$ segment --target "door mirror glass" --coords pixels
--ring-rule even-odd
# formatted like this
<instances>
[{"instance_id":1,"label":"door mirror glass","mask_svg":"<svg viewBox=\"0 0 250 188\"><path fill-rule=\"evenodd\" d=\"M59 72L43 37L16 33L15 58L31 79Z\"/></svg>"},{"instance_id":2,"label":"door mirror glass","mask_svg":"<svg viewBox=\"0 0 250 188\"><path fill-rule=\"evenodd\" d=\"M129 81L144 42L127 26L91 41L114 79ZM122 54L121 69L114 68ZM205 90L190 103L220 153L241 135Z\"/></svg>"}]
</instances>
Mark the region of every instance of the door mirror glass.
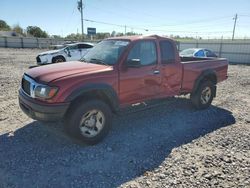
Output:
<instances>
[{"instance_id":1,"label":"door mirror glass","mask_svg":"<svg viewBox=\"0 0 250 188\"><path fill-rule=\"evenodd\" d=\"M129 67L140 67L141 65L140 59L132 59L128 60L126 64L128 68Z\"/></svg>"}]
</instances>

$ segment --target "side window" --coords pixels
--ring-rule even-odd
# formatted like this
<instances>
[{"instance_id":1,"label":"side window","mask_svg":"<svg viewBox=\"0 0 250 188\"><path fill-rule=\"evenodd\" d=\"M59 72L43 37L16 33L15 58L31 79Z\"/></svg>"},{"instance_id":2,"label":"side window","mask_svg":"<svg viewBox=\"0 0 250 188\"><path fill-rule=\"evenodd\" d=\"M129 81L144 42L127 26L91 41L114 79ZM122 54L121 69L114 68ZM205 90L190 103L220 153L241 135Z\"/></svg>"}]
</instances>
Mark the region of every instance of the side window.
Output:
<instances>
[{"instance_id":1,"label":"side window","mask_svg":"<svg viewBox=\"0 0 250 188\"><path fill-rule=\"evenodd\" d=\"M199 50L199 51L195 53L195 57L205 57L205 55L204 50Z\"/></svg>"},{"instance_id":2,"label":"side window","mask_svg":"<svg viewBox=\"0 0 250 188\"><path fill-rule=\"evenodd\" d=\"M87 44L78 44L78 48L81 49L93 48L92 47L92 46Z\"/></svg>"},{"instance_id":3,"label":"side window","mask_svg":"<svg viewBox=\"0 0 250 188\"><path fill-rule=\"evenodd\" d=\"M175 51L174 47L172 43L168 41L160 41L160 45L161 53L162 64L167 64L176 62L175 61Z\"/></svg>"},{"instance_id":4,"label":"side window","mask_svg":"<svg viewBox=\"0 0 250 188\"><path fill-rule=\"evenodd\" d=\"M155 42L151 41L144 41L136 43L130 51L128 56L127 60L135 59L139 59L142 66L150 65L158 63L157 62L157 54Z\"/></svg>"},{"instance_id":5,"label":"side window","mask_svg":"<svg viewBox=\"0 0 250 188\"><path fill-rule=\"evenodd\" d=\"M69 47L68 45L68 50L77 50L78 48L78 46L76 45L70 45Z\"/></svg>"}]
</instances>

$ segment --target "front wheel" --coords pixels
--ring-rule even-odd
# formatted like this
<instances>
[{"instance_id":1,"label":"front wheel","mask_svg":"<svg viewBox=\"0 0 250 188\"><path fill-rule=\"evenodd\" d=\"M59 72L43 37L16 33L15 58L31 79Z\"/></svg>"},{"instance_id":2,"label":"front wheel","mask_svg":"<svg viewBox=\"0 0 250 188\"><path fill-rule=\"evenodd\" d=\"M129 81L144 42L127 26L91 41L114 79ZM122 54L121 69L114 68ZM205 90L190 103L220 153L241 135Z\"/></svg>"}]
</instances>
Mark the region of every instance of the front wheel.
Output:
<instances>
[{"instance_id":1,"label":"front wheel","mask_svg":"<svg viewBox=\"0 0 250 188\"><path fill-rule=\"evenodd\" d=\"M72 110L66 119L65 124L66 129L69 134L75 137L79 138L86 143L92 145L97 143L101 141L108 133L111 127L112 119L112 114L110 109L108 105L105 103L101 101L97 100L90 100L92 101L87 101L82 103L82 104L74 106L71 108Z\"/></svg>"},{"instance_id":2,"label":"front wheel","mask_svg":"<svg viewBox=\"0 0 250 188\"><path fill-rule=\"evenodd\" d=\"M52 60L52 63L58 63L65 62L66 61L64 57L60 56L56 57L55 56Z\"/></svg>"},{"instance_id":3,"label":"front wheel","mask_svg":"<svg viewBox=\"0 0 250 188\"><path fill-rule=\"evenodd\" d=\"M204 109L209 107L210 106L215 95L215 89L216 89L214 84L210 81L205 81L203 82L202 82L196 91L197 92L192 93L191 96L191 100L194 106L198 109Z\"/></svg>"}]
</instances>

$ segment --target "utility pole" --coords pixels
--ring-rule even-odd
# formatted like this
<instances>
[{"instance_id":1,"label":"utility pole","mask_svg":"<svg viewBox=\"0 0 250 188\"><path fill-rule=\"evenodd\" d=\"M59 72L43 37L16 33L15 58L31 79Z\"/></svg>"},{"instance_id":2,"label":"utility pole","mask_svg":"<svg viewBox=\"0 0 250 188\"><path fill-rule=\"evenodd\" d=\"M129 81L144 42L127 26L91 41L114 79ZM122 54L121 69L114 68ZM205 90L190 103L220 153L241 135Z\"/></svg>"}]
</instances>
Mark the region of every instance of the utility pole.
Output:
<instances>
[{"instance_id":1,"label":"utility pole","mask_svg":"<svg viewBox=\"0 0 250 188\"><path fill-rule=\"evenodd\" d=\"M127 26L125 24L125 37L126 35L127 31L126 33Z\"/></svg>"},{"instance_id":2,"label":"utility pole","mask_svg":"<svg viewBox=\"0 0 250 188\"><path fill-rule=\"evenodd\" d=\"M83 4L82 0L79 0L78 3L78 10L80 11L81 15L81 22L82 36L82 40L84 40L84 30L83 17Z\"/></svg>"},{"instance_id":3,"label":"utility pole","mask_svg":"<svg viewBox=\"0 0 250 188\"><path fill-rule=\"evenodd\" d=\"M238 17L237 13L233 19L234 21L233 33L232 38L232 42L234 39L235 33L236 25Z\"/></svg>"}]
</instances>

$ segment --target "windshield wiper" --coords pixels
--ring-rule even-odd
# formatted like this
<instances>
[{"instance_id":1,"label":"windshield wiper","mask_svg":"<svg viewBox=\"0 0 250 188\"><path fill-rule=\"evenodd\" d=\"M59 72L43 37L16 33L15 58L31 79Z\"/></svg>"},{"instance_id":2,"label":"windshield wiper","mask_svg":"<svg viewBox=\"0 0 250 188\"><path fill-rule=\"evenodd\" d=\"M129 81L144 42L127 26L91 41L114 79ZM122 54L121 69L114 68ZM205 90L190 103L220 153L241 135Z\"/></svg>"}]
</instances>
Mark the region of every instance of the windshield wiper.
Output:
<instances>
[{"instance_id":1,"label":"windshield wiper","mask_svg":"<svg viewBox=\"0 0 250 188\"><path fill-rule=\"evenodd\" d=\"M102 60L100 59L95 58L91 58L90 61L91 62L99 64L103 64L107 66L110 66Z\"/></svg>"}]
</instances>

